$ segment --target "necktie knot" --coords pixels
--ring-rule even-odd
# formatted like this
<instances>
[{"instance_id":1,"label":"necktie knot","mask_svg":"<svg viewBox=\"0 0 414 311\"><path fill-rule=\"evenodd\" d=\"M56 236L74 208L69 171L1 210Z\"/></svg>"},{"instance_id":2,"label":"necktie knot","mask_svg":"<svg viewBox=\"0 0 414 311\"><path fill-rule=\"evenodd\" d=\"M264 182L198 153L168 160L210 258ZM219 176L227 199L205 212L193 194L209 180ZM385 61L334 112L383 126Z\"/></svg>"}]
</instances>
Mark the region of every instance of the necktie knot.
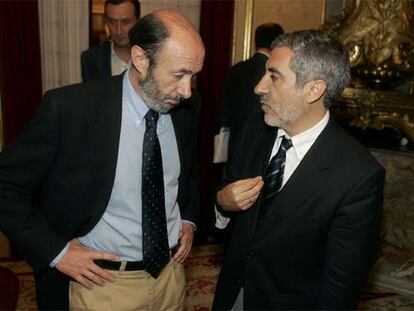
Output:
<instances>
[{"instance_id":1,"label":"necktie knot","mask_svg":"<svg viewBox=\"0 0 414 311\"><path fill-rule=\"evenodd\" d=\"M156 126L159 116L158 112L155 111L151 109L146 113L145 117L146 123L146 127L149 128L156 128Z\"/></svg>"},{"instance_id":2,"label":"necktie knot","mask_svg":"<svg viewBox=\"0 0 414 311\"><path fill-rule=\"evenodd\" d=\"M286 136L282 136L281 146L280 148L284 151L286 152L287 151L293 146L291 139L286 138Z\"/></svg>"}]
</instances>

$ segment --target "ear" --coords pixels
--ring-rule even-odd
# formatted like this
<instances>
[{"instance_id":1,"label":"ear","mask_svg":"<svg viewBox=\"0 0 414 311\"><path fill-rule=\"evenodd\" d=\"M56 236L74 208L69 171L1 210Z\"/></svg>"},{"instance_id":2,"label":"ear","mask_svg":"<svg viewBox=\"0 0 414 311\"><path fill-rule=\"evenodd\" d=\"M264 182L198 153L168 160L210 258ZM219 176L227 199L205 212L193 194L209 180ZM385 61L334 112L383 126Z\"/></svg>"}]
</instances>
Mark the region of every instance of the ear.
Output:
<instances>
[{"instance_id":1,"label":"ear","mask_svg":"<svg viewBox=\"0 0 414 311\"><path fill-rule=\"evenodd\" d=\"M304 98L306 102L306 103L311 104L318 102L322 99L326 91L327 87L326 82L322 80L314 80L306 83L304 87Z\"/></svg>"},{"instance_id":2,"label":"ear","mask_svg":"<svg viewBox=\"0 0 414 311\"><path fill-rule=\"evenodd\" d=\"M137 71L140 78L142 78L146 77L149 66L149 60L144 50L139 46L138 45L134 45L131 49L131 62L133 66Z\"/></svg>"}]
</instances>

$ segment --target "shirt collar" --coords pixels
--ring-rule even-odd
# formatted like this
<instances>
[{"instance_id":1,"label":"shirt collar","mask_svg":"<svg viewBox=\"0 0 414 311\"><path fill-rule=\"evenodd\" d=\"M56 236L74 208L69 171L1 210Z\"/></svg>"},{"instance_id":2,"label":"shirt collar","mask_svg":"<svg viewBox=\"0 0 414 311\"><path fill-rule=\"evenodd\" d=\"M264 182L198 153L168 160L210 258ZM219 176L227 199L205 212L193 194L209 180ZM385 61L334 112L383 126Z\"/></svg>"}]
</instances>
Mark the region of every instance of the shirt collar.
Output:
<instances>
[{"instance_id":1,"label":"shirt collar","mask_svg":"<svg viewBox=\"0 0 414 311\"><path fill-rule=\"evenodd\" d=\"M325 115L317 124L305 131L294 136L290 137L283 129L279 128L278 130L277 137L278 143L280 143L282 136L287 136L286 137L291 139L293 147L292 149L294 150L299 160L302 160L305 155L311 147L328 123L330 115L328 110Z\"/></svg>"},{"instance_id":2,"label":"shirt collar","mask_svg":"<svg viewBox=\"0 0 414 311\"><path fill-rule=\"evenodd\" d=\"M138 126L142 123L145 116L149 109L146 104L133 87L129 78L129 75L131 68L128 68L124 75L123 80L123 101L126 102L135 121L137 126ZM159 126L163 126L164 124L165 115L161 113L158 122Z\"/></svg>"}]
</instances>

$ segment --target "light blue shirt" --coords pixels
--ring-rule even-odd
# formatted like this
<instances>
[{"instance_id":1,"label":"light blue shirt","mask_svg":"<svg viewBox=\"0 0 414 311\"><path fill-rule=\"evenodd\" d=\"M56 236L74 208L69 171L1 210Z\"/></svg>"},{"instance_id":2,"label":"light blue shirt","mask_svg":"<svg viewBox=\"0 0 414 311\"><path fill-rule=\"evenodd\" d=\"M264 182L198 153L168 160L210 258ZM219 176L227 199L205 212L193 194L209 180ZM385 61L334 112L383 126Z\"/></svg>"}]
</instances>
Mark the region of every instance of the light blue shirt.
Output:
<instances>
[{"instance_id":1,"label":"light blue shirt","mask_svg":"<svg viewBox=\"0 0 414 311\"><path fill-rule=\"evenodd\" d=\"M122 114L121 130L117 164L114 183L110 199L107 208L102 217L92 231L78 239L82 244L89 249L108 252L119 256L120 260L135 261L141 261L143 257L142 252L142 205L141 196L142 174L142 154L143 138L146 126L144 117L149 109L142 99L135 91L130 83L128 70L124 75L123 81ZM182 223L179 207L177 202L178 186L178 180L180 172L180 164L177 144L173 124L170 114L161 114L157 124L157 132L161 148L164 176L165 204L169 245L171 249L177 245ZM52 261L51 266L55 265L66 252L68 246Z\"/></svg>"}]
</instances>

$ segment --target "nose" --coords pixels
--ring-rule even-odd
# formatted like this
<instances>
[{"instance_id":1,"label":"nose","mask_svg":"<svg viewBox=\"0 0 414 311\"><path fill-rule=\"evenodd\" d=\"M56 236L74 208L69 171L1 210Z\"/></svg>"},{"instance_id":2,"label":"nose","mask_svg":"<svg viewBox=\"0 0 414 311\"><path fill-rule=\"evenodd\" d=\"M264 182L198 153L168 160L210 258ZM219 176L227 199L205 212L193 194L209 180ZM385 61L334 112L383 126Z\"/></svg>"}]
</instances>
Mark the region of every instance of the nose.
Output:
<instances>
[{"instance_id":1,"label":"nose","mask_svg":"<svg viewBox=\"0 0 414 311\"><path fill-rule=\"evenodd\" d=\"M117 21L116 24L116 32L117 34L121 34L123 31L123 27L120 21Z\"/></svg>"},{"instance_id":2,"label":"nose","mask_svg":"<svg viewBox=\"0 0 414 311\"><path fill-rule=\"evenodd\" d=\"M259 95L263 95L265 92L265 80L266 76L265 74L256 86L255 86L254 90L255 94Z\"/></svg>"},{"instance_id":3,"label":"nose","mask_svg":"<svg viewBox=\"0 0 414 311\"><path fill-rule=\"evenodd\" d=\"M191 90L191 78L185 78L187 79L182 79L181 83L180 83L178 91L179 96L185 98L185 99L190 98L192 93Z\"/></svg>"}]
</instances>

